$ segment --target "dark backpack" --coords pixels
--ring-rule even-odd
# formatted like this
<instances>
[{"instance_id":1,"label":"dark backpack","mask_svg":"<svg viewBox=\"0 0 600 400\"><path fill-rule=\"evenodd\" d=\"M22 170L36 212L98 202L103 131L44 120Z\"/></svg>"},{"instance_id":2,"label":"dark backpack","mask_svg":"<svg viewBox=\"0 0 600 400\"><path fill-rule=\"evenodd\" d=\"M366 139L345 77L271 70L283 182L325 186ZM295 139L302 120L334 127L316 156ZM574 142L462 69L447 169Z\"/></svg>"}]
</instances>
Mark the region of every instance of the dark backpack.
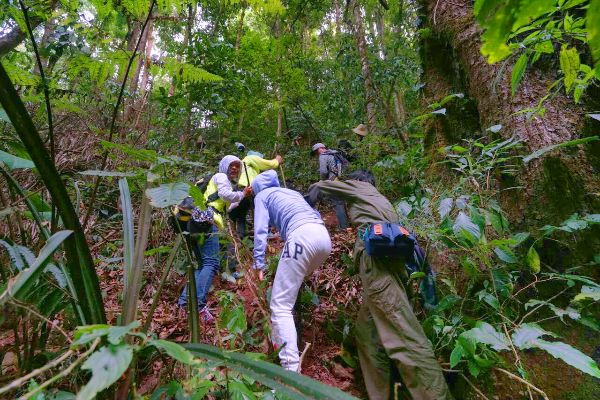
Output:
<instances>
[{"instance_id":1,"label":"dark backpack","mask_svg":"<svg viewBox=\"0 0 600 400\"><path fill-rule=\"evenodd\" d=\"M332 155L334 158L337 171L333 171L338 177L342 176L347 169L348 169L349 163L348 159L344 155L342 151L334 149L329 149L323 154Z\"/></svg>"}]
</instances>

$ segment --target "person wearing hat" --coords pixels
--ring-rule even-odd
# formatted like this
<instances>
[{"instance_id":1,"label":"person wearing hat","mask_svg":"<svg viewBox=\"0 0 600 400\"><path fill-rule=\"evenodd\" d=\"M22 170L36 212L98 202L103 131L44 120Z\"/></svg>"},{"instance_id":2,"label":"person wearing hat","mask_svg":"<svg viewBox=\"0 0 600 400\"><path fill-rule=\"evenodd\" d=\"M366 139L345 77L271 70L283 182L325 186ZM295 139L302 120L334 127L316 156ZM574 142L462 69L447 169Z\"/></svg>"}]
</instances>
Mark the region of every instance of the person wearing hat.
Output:
<instances>
[{"instance_id":1,"label":"person wearing hat","mask_svg":"<svg viewBox=\"0 0 600 400\"><path fill-rule=\"evenodd\" d=\"M359 141L363 139L367 135L368 131L366 126L365 125L361 123L351 130L357 135L358 135L358 139Z\"/></svg>"},{"instance_id":2,"label":"person wearing hat","mask_svg":"<svg viewBox=\"0 0 600 400\"><path fill-rule=\"evenodd\" d=\"M341 178L348 165L348 161L341 153L336 150L330 150L322 143L315 143L312 148L312 152L318 157L319 163L319 172L320 180L336 180ZM339 228L344 229L348 227L348 224L346 215L344 202L334 198L331 198L335 211L338 222Z\"/></svg>"}]
</instances>

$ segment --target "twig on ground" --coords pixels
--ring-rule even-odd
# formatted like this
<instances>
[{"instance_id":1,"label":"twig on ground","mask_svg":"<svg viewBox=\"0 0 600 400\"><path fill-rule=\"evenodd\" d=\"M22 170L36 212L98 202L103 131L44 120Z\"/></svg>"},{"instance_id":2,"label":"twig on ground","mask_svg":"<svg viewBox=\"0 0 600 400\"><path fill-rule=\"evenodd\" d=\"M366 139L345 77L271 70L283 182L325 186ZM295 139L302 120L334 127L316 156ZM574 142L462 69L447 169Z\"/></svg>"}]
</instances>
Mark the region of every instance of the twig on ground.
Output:
<instances>
[{"instance_id":1,"label":"twig on ground","mask_svg":"<svg viewBox=\"0 0 600 400\"><path fill-rule=\"evenodd\" d=\"M299 361L299 368L301 369L303 362L303 361L311 346L311 344L310 342L306 342L305 348L301 354Z\"/></svg>"},{"instance_id":2,"label":"twig on ground","mask_svg":"<svg viewBox=\"0 0 600 400\"><path fill-rule=\"evenodd\" d=\"M512 378L526 385L533 390L542 395L545 400L549 400L549 399L546 393L529 382L514 374L504 369L496 367L494 367L494 371L495 370L502 372Z\"/></svg>"},{"instance_id":3,"label":"twig on ground","mask_svg":"<svg viewBox=\"0 0 600 400\"><path fill-rule=\"evenodd\" d=\"M460 374L460 375L473 389L476 393L484 399L487 400L491 400L484 394L463 374Z\"/></svg>"}]
</instances>

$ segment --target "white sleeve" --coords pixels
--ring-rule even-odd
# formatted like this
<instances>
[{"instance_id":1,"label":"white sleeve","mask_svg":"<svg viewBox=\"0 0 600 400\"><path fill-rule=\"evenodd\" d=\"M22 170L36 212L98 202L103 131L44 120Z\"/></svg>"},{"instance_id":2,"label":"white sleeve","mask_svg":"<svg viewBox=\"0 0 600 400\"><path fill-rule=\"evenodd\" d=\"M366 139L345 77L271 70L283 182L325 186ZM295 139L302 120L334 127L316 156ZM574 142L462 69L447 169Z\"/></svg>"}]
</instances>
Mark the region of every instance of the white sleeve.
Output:
<instances>
[{"instance_id":1,"label":"white sleeve","mask_svg":"<svg viewBox=\"0 0 600 400\"><path fill-rule=\"evenodd\" d=\"M231 183L227 177L227 174L219 173L214 176L214 181L217 186L218 193L219 197L227 202L232 203L236 203L241 201L244 197L244 193L241 191L238 192L234 191Z\"/></svg>"}]
</instances>

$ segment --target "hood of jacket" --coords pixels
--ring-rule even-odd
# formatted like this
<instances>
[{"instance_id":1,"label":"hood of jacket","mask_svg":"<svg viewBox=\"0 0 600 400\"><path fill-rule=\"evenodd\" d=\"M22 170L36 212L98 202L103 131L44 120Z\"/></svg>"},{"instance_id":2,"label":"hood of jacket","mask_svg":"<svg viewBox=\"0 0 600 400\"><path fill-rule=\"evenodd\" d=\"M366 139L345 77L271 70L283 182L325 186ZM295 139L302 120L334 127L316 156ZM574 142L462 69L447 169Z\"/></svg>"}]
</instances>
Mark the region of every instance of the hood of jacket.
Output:
<instances>
[{"instance_id":1,"label":"hood of jacket","mask_svg":"<svg viewBox=\"0 0 600 400\"><path fill-rule=\"evenodd\" d=\"M222 173L227 174L230 164L236 161L240 163L241 165L241 161L238 157L231 155L227 155L223 157L219 163L219 173Z\"/></svg>"},{"instance_id":2,"label":"hood of jacket","mask_svg":"<svg viewBox=\"0 0 600 400\"><path fill-rule=\"evenodd\" d=\"M255 195L256 195L261 191L268 188L273 187L280 187L280 185L277 174L274 170L268 170L256 176L256 177L252 183L252 188Z\"/></svg>"}]
</instances>

